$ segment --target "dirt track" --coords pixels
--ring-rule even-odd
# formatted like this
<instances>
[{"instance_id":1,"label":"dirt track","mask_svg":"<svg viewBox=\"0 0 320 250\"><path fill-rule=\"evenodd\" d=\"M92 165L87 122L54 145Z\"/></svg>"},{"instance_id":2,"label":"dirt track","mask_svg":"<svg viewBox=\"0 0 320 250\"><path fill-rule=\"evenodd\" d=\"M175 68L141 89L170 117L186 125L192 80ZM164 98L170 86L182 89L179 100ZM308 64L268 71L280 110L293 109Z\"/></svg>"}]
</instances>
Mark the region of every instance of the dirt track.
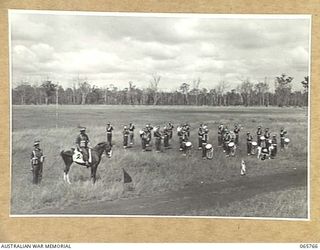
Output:
<instances>
[{"instance_id":1,"label":"dirt track","mask_svg":"<svg viewBox=\"0 0 320 250\"><path fill-rule=\"evenodd\" d=\"M183 189L178 191L163 193L149 197L144 197L132 199L124 199L113 201L95 202L71 206L59 209L55 208L37 211L37 214L79 214L102 215L162 215L173 216L177 215L184 216L188 216L187 212L209 209L217 206L221 207L226 206L231 202L236 201L243 200L259 194L275 191L283 190L294 187L307 186L307 174L306 170L293 170L289 172L279 173L273 175L254 177L244 176L234 181L210 184L202 183L194 183Z\"/></svg>"}]
</instances>

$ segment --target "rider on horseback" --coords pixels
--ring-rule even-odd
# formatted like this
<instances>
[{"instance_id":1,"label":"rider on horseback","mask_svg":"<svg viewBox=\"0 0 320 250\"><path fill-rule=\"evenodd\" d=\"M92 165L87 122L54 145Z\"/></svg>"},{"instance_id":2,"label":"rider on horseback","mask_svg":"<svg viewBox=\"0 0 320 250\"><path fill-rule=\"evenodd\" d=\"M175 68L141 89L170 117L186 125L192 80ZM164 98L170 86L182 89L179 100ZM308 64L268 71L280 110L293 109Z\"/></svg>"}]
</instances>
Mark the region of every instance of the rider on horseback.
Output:
<instances>
[{"instance_id":1,"label":"rider on horseback","mask_svg":"<svg viewBox=\"0 0 320 250\"><path fill-rule=\"evenodd\" d=\"M83 157L83 160L88 167L89 165L89 150L88 146L89 142L89 138L87 134L85 133L86 129L87 128L84 127L80 128L80 134L77 136L76 141L76 146L78 151L82 153Z\"/></svg>"}]
</instances>

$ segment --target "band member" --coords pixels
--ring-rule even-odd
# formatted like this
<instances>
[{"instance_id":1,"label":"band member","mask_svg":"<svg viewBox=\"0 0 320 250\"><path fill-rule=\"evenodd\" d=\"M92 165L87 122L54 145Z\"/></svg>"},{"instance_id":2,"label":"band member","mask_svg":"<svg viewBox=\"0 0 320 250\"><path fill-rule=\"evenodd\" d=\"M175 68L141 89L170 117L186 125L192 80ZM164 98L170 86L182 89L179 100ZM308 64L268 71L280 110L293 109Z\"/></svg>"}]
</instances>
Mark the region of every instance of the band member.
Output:
<instances>
[{"instance_id":1,"label":"band member","mask_svg":"<svg viewBox=\"0 0 320 250\"><path fill-rule=\"evenodd\" d=\"M269 128L266 128L264 134L265 139L266 143L266 146L268 149L271 144L271 140L270 142L271 136L269 130Z\"/></svg>"},{"instance_id":2,"label":"band member","mask_svg":"<svg viewBox=\"0 0 320 250\"><path fill-rule=\"evenodd\" d=\"M34 177L33 180L33 184L37 184L41 182L43 170L43 167L44 157L42 149L40 147L40 142L41 141L37 140L35 141L34 142L34 146L33 150L31 154L31 171L35 171L35 167L37 166L39 167L38 178L38 183L37 181Z\"/></svg>"},{"instance_id":3,"label":"band member","mask_svg":"<svg viewBox=\"0 0 320 250\"><path fill-rule=\"evenodd\" d=\"M186 154L186 150L187 150L186 144L188 141L189 140L188 133L187 131L183 129L182 132L182 138L180 146L180 150L182 150L184 154Z\"/></svg>"},{"instance_id":4,"label":"band member","mask_svg":"<svg viewBox=\"0 0 320 250\"><path fill-rule=\"evenodd\" d=\"M261 126L259 126L257 130L257 134L256 132L257 136L257 143L260 148L261 140L262 139L260 139L262 135L263 132Z\"/></svg>"},{"instance_id":5,"label":"band member","mask_svg":"<svg viewBox=\"0 0 320 250\"><path fill-rule=\"evenodd\" d=\"M131 124L130 122L129 126L128 130L129 128L129 133L130 145L133 145L134 143L134 133L135 127L132 122Z\"/></svg>"},{"instance_id":6,"label":"band member","mask_svg":"<svg viewBox=\"0 0 320 250\"><path fill-rule=\"evenodd\" d=\"M187 134L188 138L190 137L190 125L187 123L184 124L184 129Z\"/></svg>"},{"instance_id":7,"label":"band member","mask_svg":"<svg viewBox=\"0 0 320 250\"><path fill-rule=\"evenodd\" d=\"M203 129L203 133L201 139L202 155L203 159L206 159L206 155L207 151L206 146L208 142L208 132L206 130L206 126L204 126Z\"/></svg>"},{"instance_id":8,"label":"band member","mask_svg":"<svg viewBox=\"0 0 320 250\"><path fill-rule=\"evenodd\" d=\"M235 123L234 131L233 131L235 135L235 141L234 141L237 146L239 145L239 137L240 127L236 124Z\"/></svg>"},{"instance_id":9,"label":"band member","mask_svg":"<svg viewBox=\"0 0 320 250\"><path fill-rule=\"evenodd\" d=\"M106 128L107 142L109 142L109 143L112 147L112 136L113 126L110 125L110 122L108 122Z\"/></svg>"},{"instance_id":10,"label":"band member","mask_svg":"<svg viewBox=\"0 0 320 250\"><path fill-rule=\"evenodd\" d=\"M286 137L287 131L282 127L280 131L280 147L282 151L284 148L285 141L284 143L284 141Z\"/></svg>"},{"instance_id":11,"label":"band member","mask_svg":"<svg viewBox=\"0 0 320 250\"><path fill-rule=\"evenodd\" d=\"M161 142L162 136L160 132L160 128L158 127L156 127L154 133L155 142L156 152L160 152L161 150Z\"/></svg>"},{"instance_id":12,"label":"band member","mask_svg":"<svg viewBox=\"0 0 320 250\"><path fill-rule=\"evenodd\" d=\"M184 134L182 125L179 125L177 128L177 135L179 139L180 151L184 150L183 149L181 146L183 141L183 132Z\"/></svg>"},{"instance_id":13,"label":"band member","mask_svg":"<svg viewBox=\"0 0 320 250\"><path fill-rule=\"evenodd\" d=\"M170 131L169 130L167 126L164 126L163 133L162 132L163 136L164 144L164 148L168 148L169 146Z\"/></svg>"},{"instance_id":14,"label":"band member","mask_svg":"<svg viewBox=\"0 0 320 250\"><path fill-rule=\"evenodd\" d=\"M83 157L83 160L88 167L89 164L88 159L89 161L89 155L88 148L90 140L89 139L88 135L85 133L86 129L87 128L83 127L81 128L80 129L80 133L77 137L76 140L76 147L78 151L82 153Z\"/></svg>"},{"instance_id":15,"label":"band member","mask_svg":"<svg viewBox=\"0 0 320 250\"><path fill-rule=\"evenodd\" d=\"M229 131L226 130L224 134L223 141L224 153L225 151L227 157L228 156L230 155L230 149L228 145L230 143L231 139L231 137Z\"/></svg>"},{"instance_id":16,"label":"band member","mask_svg":"<svg viewBox=\"0 0 320 250\"><path fill-rule=\"evenodd\" d=\"M173 125L171 121L167 124L169 125L167 127L169 134L169 139L172 139L173 131L174 126Z\"/></svg>"},{"instance_id":17,"label":"band member","mask_svg":"<svg viewBox=\"0 0 320 250\"><path fill-rule=\"evenodd\" d=\"M253 138L251 134L249 133L251 132L247 132L247 154L250 155L251 155L252 148L252 144Z\"/></svg>"},{"instance_id":18,"label":"band member","mask_svg":"<svg viewBox=\"0 0 320 250\"><path fill-rule=\"evenodd\" d=\"M151 141L152 137L152 133L151 133L153 129L153 128L150 124L146 124L146 130L148 131L147 136L148 134L148 142L149 140L148 145Z\"/></svg>"},{"instance_id":19,"label":"band member","mask_svg":"<svg viewBox=\"0 0 320 250\"><path fill-rule=\"evenodd\" d=\"M123 147L126 148L128 147L128 140L130 132L129 131L128 127L125 125L122 134L123 132Z\"/></svg>"},{"instance_id":20,"label":"band member","mask_svg":"<svg viewBox=\"0 0 320 250\"><path fill-rule=\"evenodd\" d=\"M221 147L223 143L223 137L224 125L221 123L218 128L218 146Z\"/></svg>"},{"instance_id":21,"label":"band member","mask_svg":"<svg viewBox=\"0 0 320 250\"><path fill-rule=\"evenodd\" d=\"M271 159L274 159L276 157L277 151L277 140L276 135L273 135L272 138L272 143L270 147L272 148L269 150L270 152Z\"/></svg>"},{"instance_id":22,"label":"band member","mask_svg":"<svg viewBox=\"0 0 320 250\"><path fill-rule=\"evenodd\" d=\"M198 129L198 149L201 150L202 148L202 139L204 132L203 126L201 123Z\"/></svg>"},{"instance_id":23,"label":"band member","mask_svg":"<svg viewBox=\"0 0 320 250\"><path fill-rule=\"evenodd\" d=\"M142 151L146 151L146 148L148 144L149 146L149 142L150 136L147 134L151 133L145 128L142 130L140 130L140 135L142 147Z\"/></svg>"}]
</instances>

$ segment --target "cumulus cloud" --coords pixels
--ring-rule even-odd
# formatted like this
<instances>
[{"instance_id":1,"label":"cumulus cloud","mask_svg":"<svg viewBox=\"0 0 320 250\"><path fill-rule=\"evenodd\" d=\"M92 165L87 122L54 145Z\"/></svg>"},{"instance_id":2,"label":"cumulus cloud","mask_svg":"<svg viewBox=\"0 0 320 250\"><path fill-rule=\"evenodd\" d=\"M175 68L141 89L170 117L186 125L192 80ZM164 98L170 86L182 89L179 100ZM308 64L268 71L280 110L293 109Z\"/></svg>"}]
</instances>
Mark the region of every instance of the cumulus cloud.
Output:
<instances>
[{"instance_id":1,"label":"cumulus cloud","mask_svg":"<svg viewBox=\"0 0 320 250\"><path fill-rule=\"evenodd\" d=\"M289 73L295 78L297 87L304 75L308 75L309 57L309 20L305 19L210 18L206 16L197 16L182 17L177 15L168 17L152 16L101 16L87 15L45 14L41 12L28 13L17 12L10 15L11 30L12 64L13 79L17 81L23 79L39 79L46 75L67 86L74 77L80 74L86 77L93 84L103 85L112 83L122 88L127 86L128 81L133 81L140 87L146 87L152 74L157 73L162 76L161 85L162 89L177 89L182 82L190 82L197 77L201 77L203 86L207 88L213 87L218 81L223 80L229 81L231 86L239 83L239 79L248 77L257 81L267 77L272 78L282 73Z\"/></svg>"}]
</instances>

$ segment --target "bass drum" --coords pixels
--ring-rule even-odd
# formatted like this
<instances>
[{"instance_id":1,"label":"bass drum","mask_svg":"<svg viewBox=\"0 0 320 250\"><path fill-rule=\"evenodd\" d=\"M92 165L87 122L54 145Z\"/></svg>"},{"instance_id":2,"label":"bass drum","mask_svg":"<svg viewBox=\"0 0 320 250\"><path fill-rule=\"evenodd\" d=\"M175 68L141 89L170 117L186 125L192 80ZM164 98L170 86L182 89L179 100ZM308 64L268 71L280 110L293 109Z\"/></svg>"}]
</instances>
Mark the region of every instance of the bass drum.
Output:
<instances>
[{"instance_id":1,"label":"bass drum","mask_svg":"<svg viewBox=\"0 0 320 250\"><path fill-rule=\"evenodd\" d=\"M211 144L208 144L204 147L206 147L206 155L207 159L212 159L213 157L213 148Z\"/></svg>"}]
</instances>

